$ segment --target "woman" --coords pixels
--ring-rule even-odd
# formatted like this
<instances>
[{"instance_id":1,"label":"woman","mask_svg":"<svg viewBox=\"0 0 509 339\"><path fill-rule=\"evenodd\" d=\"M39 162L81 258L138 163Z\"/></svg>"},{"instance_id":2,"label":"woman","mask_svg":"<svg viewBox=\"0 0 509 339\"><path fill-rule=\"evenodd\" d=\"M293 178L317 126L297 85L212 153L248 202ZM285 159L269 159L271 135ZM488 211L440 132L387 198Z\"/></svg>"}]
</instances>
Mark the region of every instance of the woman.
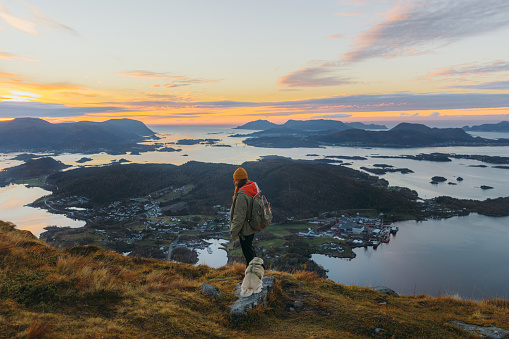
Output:
<instances>
[{"instance_id":1,"label":"woman","mask_svg":"<svg viewBox=\"0 0 509 339\"><path fill-rule=\"evenodd\" d=\"M233 178L234 180L235 190L233 198L233 203L230 212L230 226L231 240L236 242L236 238L239 236L241 248L247 264L256 256L256 253L252 243L254 237L254 233L261 230L251 226L248 221L249 215L252 209L253 199L255 195L261 193L256 183L252 181L248 181L248 175L244 168L239 167L234 173Z\"/></svg>"}]
</instances>

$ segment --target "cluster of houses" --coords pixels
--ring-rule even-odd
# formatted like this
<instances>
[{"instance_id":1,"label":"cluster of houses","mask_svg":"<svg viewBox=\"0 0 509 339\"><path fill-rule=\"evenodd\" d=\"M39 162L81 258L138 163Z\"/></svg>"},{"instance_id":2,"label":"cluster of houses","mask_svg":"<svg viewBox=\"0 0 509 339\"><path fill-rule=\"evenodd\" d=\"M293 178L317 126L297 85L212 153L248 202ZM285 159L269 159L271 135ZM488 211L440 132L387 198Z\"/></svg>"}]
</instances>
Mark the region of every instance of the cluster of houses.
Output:
<instances>
[{"instance_id":1,"label":"cluster of houses","mask_svg":"<svg viewBox=\"0 0 509 339\"><path fill-rule=\"evenodd\" d=\"M381 218L376 219L357 216L355 217L346 217L343 215L340 217L329 218L320 220L316 218L308 220L308 224L314 228L309 227L307 232L298 232L297 234L302 237L311 238L325 237L345 241L352 247L367 246L377 246L382 242L389 242L390 236L398 231L397 227L392 225L384 224Z\"/></svg>"}]
</instances>

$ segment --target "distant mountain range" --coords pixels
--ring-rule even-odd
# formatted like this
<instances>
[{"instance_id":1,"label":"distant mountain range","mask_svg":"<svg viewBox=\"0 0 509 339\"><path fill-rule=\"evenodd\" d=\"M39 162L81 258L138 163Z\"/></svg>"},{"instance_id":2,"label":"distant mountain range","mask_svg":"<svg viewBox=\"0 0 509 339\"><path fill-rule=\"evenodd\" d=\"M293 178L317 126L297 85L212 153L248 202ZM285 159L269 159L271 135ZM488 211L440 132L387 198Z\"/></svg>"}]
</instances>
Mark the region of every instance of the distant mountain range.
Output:
<instances>
[{"instance_id":1,"label":"distant mountain range","mask_svg":"<svg viewBox=\"0 0 509 339\"><path fill-rule=\"evenodd\" d=\"M340 131L319 131L313 132L284 128L276 128L249 134L250 138L243 140L245 144L257 147L289 148L294 147L315 147L336 145L337 146L374 147L426 147L449 146L488 146L509 145L509 139L501 139L497 140L474 137L467 133L462 128L431 128L421 124L402 123L387 131L368 131L361 129L348 129Z\"/></svg>"},{"instance_id":2,"label":"distant mountain range","mask_svg":"<svg viewBox=\"0 0 509 339\"><path fill-rule=\"evenodd\" d=\"M319 119L317 120L307 120L303 121L293 120L289 120L285 123L280 125L272 123L266 120L256 120L237 127L237 129L262 130L269 130L275 128L288 128L294 130L306 131L343 130L354 128L365 129L387 129L385 125L366 124L358 122L348 123L344 123L340 121L332 120Z\"/></svg>"},{"instance_id":3,"label":"distant mountain range","mask_svg":"<svg viewBox=\"0 0 509 339\"><path fill-rule=\"evenodd\" d=\"M115 151L120 152L126 148L131 148L138 142L147 137L154 136L155 133L145 126L142 122L129 119L113 119L102 122L78 122L53 124L41 119L33 118L18 118L13 120L0 122L0 152L15 152L22 151L39 152L43 151L64 152L78 152Z\"/></svg>"},{"instance_id":4,"label":"distant mountain range","mask_svg":"<svg viewBox=\"0 0 509 339\"><path fill-rule=\"evenodd\" d=\"M476 125L471 127L467 126L464 126L463 129L467 131L498 132L509 132L509 121L503 121L496 124L488 124Z\"/></svg>"}]
</instances>

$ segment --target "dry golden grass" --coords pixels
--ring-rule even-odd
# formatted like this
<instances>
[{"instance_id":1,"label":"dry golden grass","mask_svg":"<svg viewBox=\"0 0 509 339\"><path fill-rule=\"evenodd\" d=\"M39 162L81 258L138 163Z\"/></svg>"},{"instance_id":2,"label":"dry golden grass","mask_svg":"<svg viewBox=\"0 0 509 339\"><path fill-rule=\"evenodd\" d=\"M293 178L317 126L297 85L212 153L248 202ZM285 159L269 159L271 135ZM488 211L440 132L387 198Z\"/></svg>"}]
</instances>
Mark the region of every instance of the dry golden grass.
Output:
<instances>
[{"instance_id":1,"label":"dry golden grass","mask_svg":"<svg viewBox=\"0 0 509 339\"><path fill-rule=\"evenodd\" d=\"M49 319L43 319L35 318L31 323L27 331L26 337L36 339L51 338L53 330L54 330L55 326Z\"/></svg>"},{"instance_id":2,"label":"dry golden grass","mask_svg":"<svg viewBox=\"0 0 509 339\"><path fill-rule=\"evenodd\" d=\"M317 274L318 273L308 271L298 270L300 271L295 271L293 274L297 279L309 281L315 281L323 279Z\"/></svg>"},{"instance_id":3,"label":"dry golden grass","mask_svg":"<svg viewBox=\"0 0 509 339\"><path fill-rule=\"evenodd\" d=\"M246 268L246 265L242 263L236 262L235 261L232 265L233 271L238 274L244 276Z\"/></svg>"},{"instance_id":4,"label":"dry golden grass","mask_svg":"<svg viewBox=\"0 0 509 339\"><path fill-rule=\"evenodd\" d=\"M496 326L509 329L509 301L504 299L487 299L480 302L469 301L453 296L433 298L427 296L391 297L364 287L344 286L319 278L316 274L302 271L292 274L267 270L266 275L276 277L277 284L269 297L267 306L259 306L252 310L244 321L234 322L229 315L229 306L236 300L233 291L244 275L245 265L238 263L216 269L201 265L197 267L191 265L127 257L92 246L80 246L64 251L50 247L25 232L16 231L10 224L0 222L0 338L160 338L164 337L187 338L371 338L376 328L384 328L383 332L374 337L398 338L469 338L467 334L455 328L444 326L447 321L456 320L483 326ZM215 285L222 291L220 299L213 299L198 288L203 283ZM306 305L302 313L290 312L289 308L298 299Z\"/></svg>"},{"instance_id":5,"label":"dry golden grass","mask_svg":"<svg viewBox=\"0 0 509 339\"><path fill-rule=\"evenodd\" d=\"M483 304L489 306L494 306L501 309L506 310L508 310L509 308L509 300L507 299L498 298L494 298L492 299L484 299L480 302Z\"/></svg>"}]
</instances>

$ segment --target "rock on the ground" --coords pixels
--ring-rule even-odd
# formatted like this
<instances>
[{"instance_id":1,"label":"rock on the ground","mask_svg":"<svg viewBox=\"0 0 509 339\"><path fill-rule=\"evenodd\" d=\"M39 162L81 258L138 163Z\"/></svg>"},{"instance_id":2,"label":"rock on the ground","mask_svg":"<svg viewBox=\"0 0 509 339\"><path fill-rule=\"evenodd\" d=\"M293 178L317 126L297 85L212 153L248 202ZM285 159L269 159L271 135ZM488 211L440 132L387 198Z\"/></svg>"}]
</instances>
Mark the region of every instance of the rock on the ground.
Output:
<instances>
[{"instance_id":1,"label":"rock on the ground","mask_svg":"<svg viewBox=\"0 0 509 339\"><path fill-rule=\"evenodd\" d=\"M219 295L221 292L221 290L217 287L213 285L207 284L202 284L200 287L201 291L202 290L207 294L216 299L220 299L221 298Z\"/></svg>"},{"instance_id":2,"label":"rock on the ground","mask_svg":"<svg viewBox=\"0 0 509 339\"><path fill-rule=\"evenodd\" d=\"M268 295L272 292L275 281L275 277L262 277L262 292L254 294L248 297L240 297L240 289L241 283L237 284L235 292L235 295L240 298L230 306L230 312L231 316L235 319L243 318L247 313L247 311L258 305L267 305Z\"/></svg>"},{"instance_id":3,"label":"rock on the ground","mask_svg":"<svg viewBox=\"0 0 509 339\"><path fill-rule=\"evenodd\" d=\"M384 286L375 286L377 287L372 287L372 289L378 292L386 294L391 296L398 297L400 295L393 290Z\"/></svg>"},{"instance_id":4,"label":"rock on the ground","mask_svg":"<svg viewBox=\"0 0 509 339\"><path fill-rule=\"evenodd\" d=\"M485 327L476 325L468 324L458 321L450 321L444 325L452 326L463 330L474 335L489 338L496 339L500 339L509 338L509 331L501 328L493 327Z\"/></svg>"},{"instance_id":5,"label":"rock on the ground","mask_svg":"<svg viewBox=\"0 0 509 339\"><path fill-rule=\"evenodd\" d=\"M303 310L305 306L303 302L298 300L297 299L294 303L293 309L294 307L295 311L299 312Z\"/></svg>"}]
</instances>

